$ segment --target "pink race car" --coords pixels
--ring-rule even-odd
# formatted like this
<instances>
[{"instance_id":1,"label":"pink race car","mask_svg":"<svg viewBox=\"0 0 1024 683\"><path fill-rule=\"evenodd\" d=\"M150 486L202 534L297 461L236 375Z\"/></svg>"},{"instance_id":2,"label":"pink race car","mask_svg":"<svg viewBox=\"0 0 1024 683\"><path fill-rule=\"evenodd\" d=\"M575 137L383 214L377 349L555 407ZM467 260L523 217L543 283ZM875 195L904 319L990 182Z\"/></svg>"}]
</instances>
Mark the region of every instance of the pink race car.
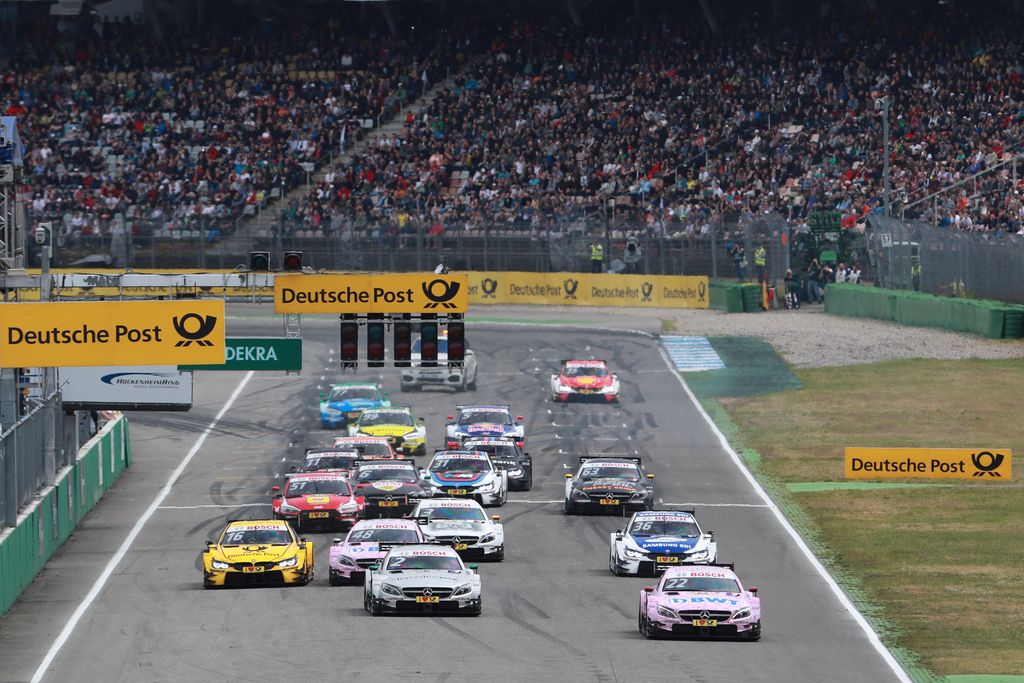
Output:
<instances>
[{"instance_id":1,"label":"pink race car","mask_svg":"<svg viewBox=\"0 0 1024 683\"><path fill-rule=\"evenodd\" d=\"M760 601L757 595L758 588L744 589L730 564L715 564L704 566L669 567L657 586L645 586L640 595L639 618L639 631L648 638L670 635L735 638L759 640L761 635Z\"/></svg>"},{"instance_id":2,"label":"pink race car","mask_svg":"<svg viewBox=\"0 0 1024 683\"><path fill-rule=\"evenodd\" d=\"M330 548L329 573L329 583L333 586L363 581L366 569L384 557L391 548L398 545L427 543L416 521L404 519L371 519L359 521L353 526L344 540L336 538Z\"/></svg>"}]
</instances>

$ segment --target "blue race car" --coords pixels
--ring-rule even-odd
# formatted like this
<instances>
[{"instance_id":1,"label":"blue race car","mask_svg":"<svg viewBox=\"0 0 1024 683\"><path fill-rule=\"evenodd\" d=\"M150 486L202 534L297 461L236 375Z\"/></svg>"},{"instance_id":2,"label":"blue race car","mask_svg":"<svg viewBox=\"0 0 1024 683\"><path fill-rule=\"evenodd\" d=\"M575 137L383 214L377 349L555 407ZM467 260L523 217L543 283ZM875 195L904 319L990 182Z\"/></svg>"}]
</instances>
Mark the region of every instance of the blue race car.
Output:
<instances>
[{"instance_id":1,"label":"blue race car","mask_svg":"<svg viewBox=\"0 0 1024 683\"><path fill-rule=\"evenodd\" d=\"M478 405L476 406L457 406L457 414L448 416L445 432L445 447L450 450L458 450L467 439L480 438L509 438L514 440L520 449L524 448L525 437L522 422L523 416L516 416L514 420L508 405Z\"/></svg>"},{"instance_id":2,"label":"blue race car","mask_svg":"<svg viewBox=\"0 0 1024 683\"><path fill-rule=\"evenodd\" d=\"M324 429L333 429L344 428L358 420L363 410L371 408L386 408L391 406L389 394L376 384L365 384L347 383L345 384L332 384L328 393L321 393L319 407L321 424Z\"/></svg>"}]
</instances>

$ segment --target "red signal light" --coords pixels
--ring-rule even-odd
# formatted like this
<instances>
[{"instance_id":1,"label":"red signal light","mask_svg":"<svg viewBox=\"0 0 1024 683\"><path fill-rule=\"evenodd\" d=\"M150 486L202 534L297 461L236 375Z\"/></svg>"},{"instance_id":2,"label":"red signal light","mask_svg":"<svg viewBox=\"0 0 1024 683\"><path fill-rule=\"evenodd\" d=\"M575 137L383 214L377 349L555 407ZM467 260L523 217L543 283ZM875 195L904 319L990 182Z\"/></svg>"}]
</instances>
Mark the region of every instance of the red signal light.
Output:
<instances>
[{"instance_id":1,"label":"red signal light","mask_svg":"<svg viewBox=\"0 0 1024 683\"><path fill-rule=\"evenodd\" d=\"M358 333L359 327L357 319L354 314L346 314L342 316L342 322L340 328L340 355L342 363L342 367L353 367L358 363L359 355Z\"/></svg>"},{"instance_id":2,"label":"red signal light","mask_svg":"<svg viewBox=\"0 0 1024 683\"><path fill-rule=\"evenodd\" d=\"M404 314L401 322L394 322L394 365L397 367L410 367L410 363L412 346L412 324L408 322L410 318L410 314Z\"/></svg>"}]
</instances>

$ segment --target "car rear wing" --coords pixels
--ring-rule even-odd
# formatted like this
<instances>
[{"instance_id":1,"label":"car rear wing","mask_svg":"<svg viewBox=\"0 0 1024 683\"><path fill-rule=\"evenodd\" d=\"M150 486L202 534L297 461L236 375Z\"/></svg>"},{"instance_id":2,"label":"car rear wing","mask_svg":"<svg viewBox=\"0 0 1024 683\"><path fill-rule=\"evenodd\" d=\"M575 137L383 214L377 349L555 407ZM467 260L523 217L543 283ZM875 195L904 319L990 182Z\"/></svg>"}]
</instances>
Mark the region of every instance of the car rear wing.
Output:
<instances>
[{"instance_id":1,"label":"car rear wing","mask_svg":"<svg viewBox=\"0 0 1024 683\"><path fill-rule=\"evenodd\" d=\"M619 456L606 456L598 454L590 455L579 456L579 464L582 465L591 460L627 460L632 462L639 466L642 464L642 458L638 456L633 457Z\"/></svg>"},{"instance_id":2,"label":"car rear wing","mask_svg":"<svg viewBox=\"0 0 1024 683\"><path fill-rule=\"evenodd\" d=\"M489 404L485 405L481 404L479 405L457 405L455 410L461 410L469 408L490 408L510 410L510 405L502 404Z\"/></svg>"},{"instance_id":3,"label":"car rear wing","mask_svg":"<svg viewBox=\"0 0 1024 683\"><path fill-rule=\"evenodd\" d=\"M570 362L581 362L596 363L598 362L607 364L607 360L594 358L588 359L575 358L573 359L561 359L559 362L563 365Z\"/></svg>"},{"instance_id":4,"label":"car rear wing","mask_svg":"<svg viewBox=\"0 0 1024 683\"><path fill-rule=\"evenodd\" d=\"M729 569L731 571L735 570L735 563L721 563L715 562L717 563L709 563L704 566L713 567L720 567Z\"/></svg>"}]
</instances>

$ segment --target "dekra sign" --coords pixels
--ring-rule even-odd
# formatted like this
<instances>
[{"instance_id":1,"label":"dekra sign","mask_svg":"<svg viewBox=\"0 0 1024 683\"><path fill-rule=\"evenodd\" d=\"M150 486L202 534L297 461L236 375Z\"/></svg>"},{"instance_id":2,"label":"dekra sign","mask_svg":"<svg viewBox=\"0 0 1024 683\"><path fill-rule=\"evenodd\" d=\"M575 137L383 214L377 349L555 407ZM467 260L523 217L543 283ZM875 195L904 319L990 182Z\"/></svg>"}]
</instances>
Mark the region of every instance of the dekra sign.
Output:
<instances>
[{"instance_id":1,"label":"dekra sign","mask_svg":"<svg viewBox=\"0 0 1024 683\"><path fill-rule=\"evenodd\" d=\"M278 357L274 346L234 346L228 345L226 348L226 362L234 362L247 361L264 362L277 361Z\"/></svg>"}]
</instances>

